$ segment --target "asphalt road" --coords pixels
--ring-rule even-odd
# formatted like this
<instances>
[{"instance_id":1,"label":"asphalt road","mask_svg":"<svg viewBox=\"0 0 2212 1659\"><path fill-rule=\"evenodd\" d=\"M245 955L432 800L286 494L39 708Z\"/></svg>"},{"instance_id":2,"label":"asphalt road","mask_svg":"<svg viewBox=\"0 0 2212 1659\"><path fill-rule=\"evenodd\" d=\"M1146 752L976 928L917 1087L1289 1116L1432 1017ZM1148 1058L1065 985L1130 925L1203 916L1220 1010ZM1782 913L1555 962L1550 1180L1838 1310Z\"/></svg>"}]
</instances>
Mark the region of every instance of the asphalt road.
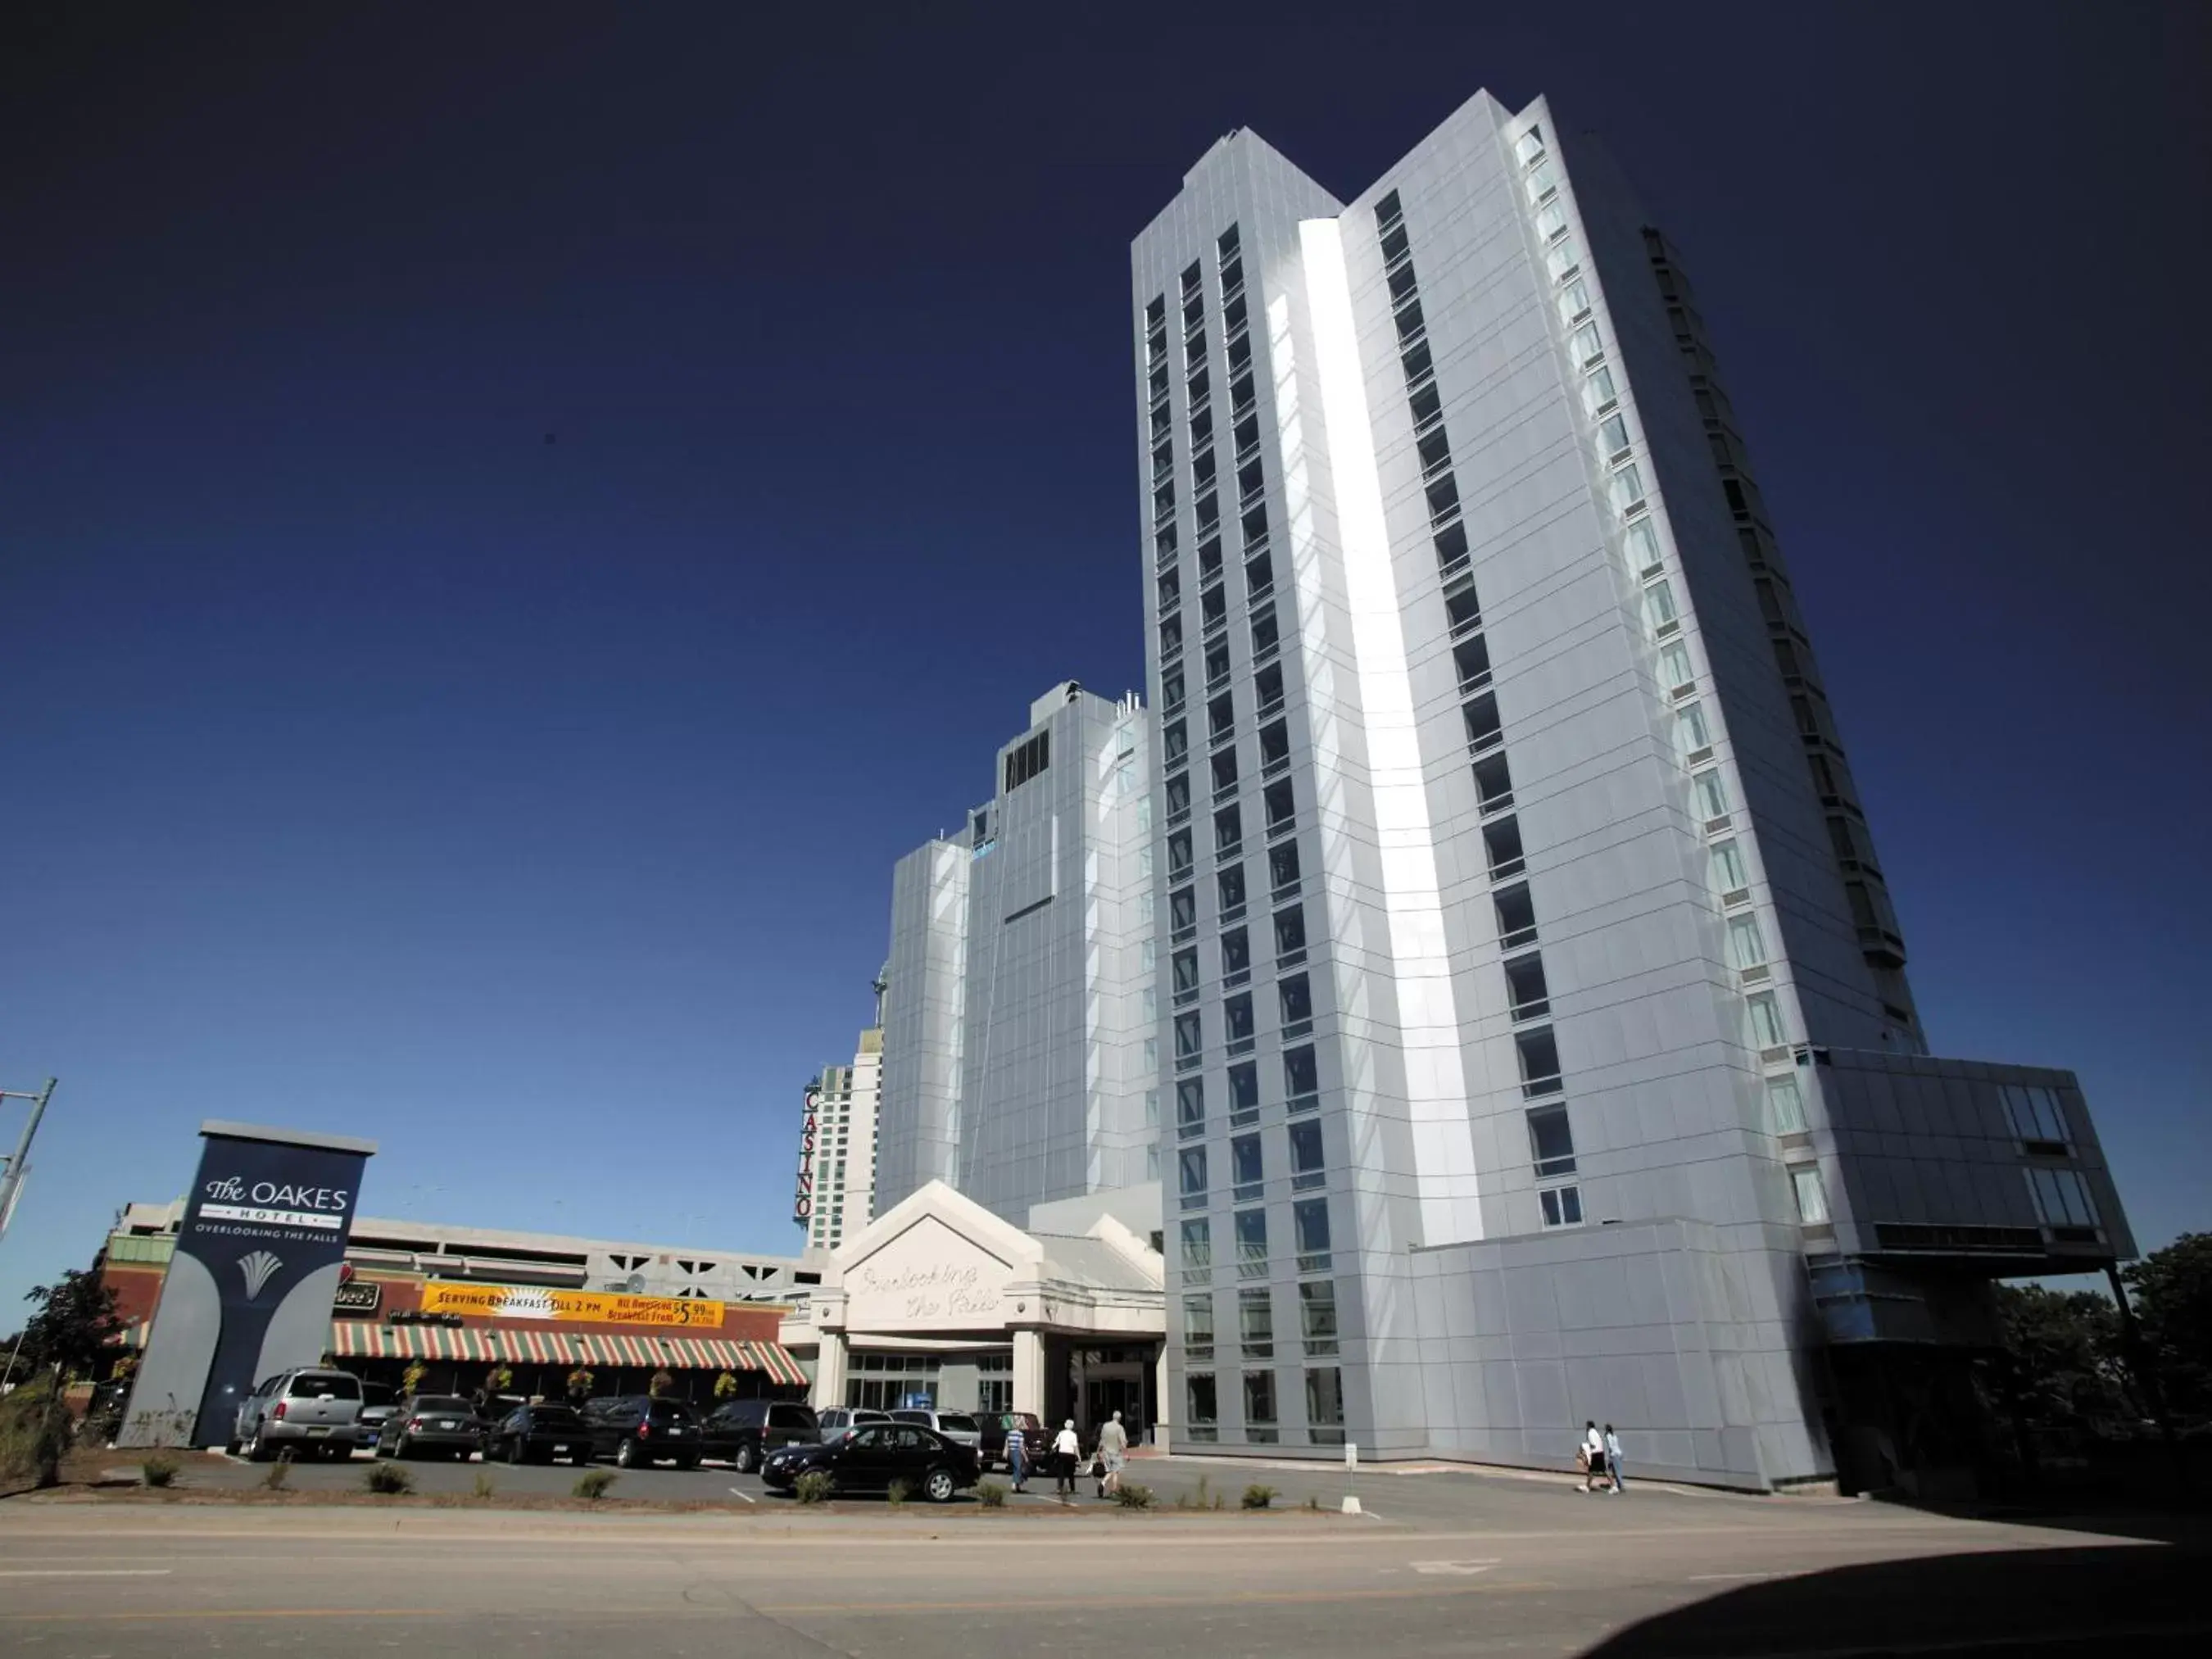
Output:
<instances>
[{"instance_id":1,"label":"asphalt road","mask_svg":"<svg viewBox=\"0 0 2212 1659\"><path fill-rule=\"evenodd\" d=\"M2208 1553L2200 1544L2145 1541L2047 1528L1971 1522L1866 1504L1633 1491L1621 1498L1578 1498L1560 1485L1459 1475L1360 1477L1394 1483L1401 1516L1026 1511L865 1504L834 1515L739 1500L708 1515L617 1516L480 1510L181 1507L22 1498L0 1504L0 1652L42 1659L168 1659L168 1656L312 1652L319 1659L526 1654L535 1659L647 1659L696 1653L932 1659L1039 1650L1115 1659L1145 1649L1221 1656L1703 1655L1901 1653L2160 1656L2212 1649L2212 1618L2200 1604ZM1180 1463L1144 1470L1182 1480L1208 1470ZM1448 1518L1400 1518L1435 1504ZM467 1483L475 1470L427 1467Z\"/></svg>"}]
</instances>

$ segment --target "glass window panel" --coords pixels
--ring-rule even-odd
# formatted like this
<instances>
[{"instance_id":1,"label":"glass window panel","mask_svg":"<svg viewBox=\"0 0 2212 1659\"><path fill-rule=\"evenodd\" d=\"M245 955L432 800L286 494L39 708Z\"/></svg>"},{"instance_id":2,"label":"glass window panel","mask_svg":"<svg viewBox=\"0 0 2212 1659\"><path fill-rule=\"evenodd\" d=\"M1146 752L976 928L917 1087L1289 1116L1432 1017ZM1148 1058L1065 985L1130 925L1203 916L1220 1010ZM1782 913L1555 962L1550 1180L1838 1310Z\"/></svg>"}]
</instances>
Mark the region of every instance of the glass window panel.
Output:
<instances>
[{"instance_id":1,"label":"glass window panel","mask_svg":"<svg viewBox=\"0 0 2212 1659\"><path fill-rule=\"evenodd\" d=\"M1285 1051L1283 1060L1285 1093L1292 1098L1316 1093L1318 1090L1316 1050L1310 1046Z\"/></svg>"},{"instance_id":2,"label":"glass window panel","mask_svg":"<svg viewBox=\"0 0 2212 1659\"><path fill-rule=\"evenodd\" d=\"M1679 638L1668 641L1661 651L1662 682L1670 688L1689 684L1694 677L1687 647Z\"/></svg>"},{"instance_id":3,"label":"glass window panel","mask_svg":"<svg viewBox=\"0 0 2212 1659\"><path fill-rule=\"evenodd\" d=\"M1661 553L1656 529L1652 520L1647 516L1638 519L1629 525L1624 533L1624 543L1632 570L1640 572L1660 563Z\"/></svg>"},{"instance_id":4,"label":"glass window panel","mask_svg":"<svg viewBox=\"0 0 2212 1659\"><path fill-rule=\"evenodd\" d=\"M1695 774L1692 781L1700 815L1709 818L1723 816L1729 811L1728 798L1723 782L1717 769L1709 769Z\"/></svg>"},{"instance_id":5,"label":"glass window panel","mask_svg":"<svg viewBox=\"0 0 2212 1659\"><path fill-rule=\"evenodd\" d=\"M1293 1207L1294 1230L1297 1252L1302 1255L1323 1255L1331 1249L1331 1236L1327 1199L1300 1200Z\"/></svg>"},{"instance_id":6,"label":"glass window panel","mask_svg":"<svg viewBox=\"0 0 2212 1659\"><path fill-rule=\"evenodd\" d=\"M1248 1268L1257 1267L1263 1270L1267 1255L1267 1237L1265 1209L1238 1210L1235 1215L1235 1237L1240 1267Z\"/></svg>"},{"instance_id":7,"label":"glass window panel","mask_svg":"<svg viewBox=\"0 0 2212 1659\"><path fill-rule=\"evenodd\" d=\"M1771 992L1762 992L1747 998L1755 1046L1765 1048L1779 1047L1788 1041L1777 1000Z\"/></svg>"},{"instance_id":8,"label":"glass window panel","mask_svg":"<svg viewBox=\"0 0 2212 1659\"><path fill-rule=\"evenodd\" d=\"M1304 1372L1308 1424L1315 1427L1341 1425L1344 1421L1340 1368L1310 1369Z\"/></svg>"},{"instance_id":9,"label":"glass window panel","mask_svg":"<svg viewBox=\"0 0 2212 1659\"><path fill-rule=\"evenodd\" d=\"M1747 869L1738 842L1731 839L1714 844L1711 850L1716 878L1722 890L1728 891L1743 889L1748 886Z\"/></svg>"},{"instance_id":10,"label":"glass window panel","mask_svg":"<svg viewBox=\"0 0 2212 1659\"><path fill-rule=\"evenodd\" d=\"M1732 965L1740 969L1759 966L1766 961L1762 934L1755 915L1746 912L1729 918L1729 943Z\"/></svg>"},{"instance_id":11,"label":"glass window panel","mask_svg":"<svg viewBox=\"0 0 2212 1659\"><path fill-rule=\"evenodd\" d=\"M1601 365L1586 376L1583 381L1583 397L1587 410L1594 416L1597 410L1617 399L1618 392L1613 373L1609 365Z\"/></svg>"},{"instance_id":12,"label":"glass window panel","mask_svg":"<svg viewBox=\"0 0 2212 1659\"><path fill-rule=\"evenodd\" d=\"M1185 1296L1182 1304L1183 1336L1186 1346L1210 1346L1214 1340L1213 1300L1211 1294Z\"/></svg>"},{"instance_id":13,"label":"glass window panel","mask_svg":"<svg viewBox=\"0 0 2212 1659\"><path fill-rule=\"evenodd\" d=\"M1644 603L1648 626L1654 631L1678 620L1678 613L1669 582L1663 578L1651 584L1644 590Z\"/></svg>"},{"instance_id":14,"label":"glass window panel","mask_svg":"<svg viewBox=\"0 0 2212 1659\"><path fill-rule=\"evenodd\" d=\"M1212 1264L1210 1240L1210 1221L1206 1218L1192 1218L1181 1221L1182 1267L1186 1273L1209 1271Z\"/></svg>"},{"instance_id":15,"label":"glass window panel","mask_svg":"<svg viewBox=\"0 0 2212 1659\"><path fill-rule=\"evenodd\" d=\"M1802 1220L1808 1225L1826 1224L1831 1218L1823 1177L1818 1165L1807 1164L1793 1167L1790 1172Z\"/></svg>"},{"instance_id":16,"label":"glass window panel","mask_svg":"<svg viewBox=\"0 0 2212 1659\"><path fill-rule=\"evenodd\" d=\"M1213 1375L1193 1373L1187 1376L1187 1395L1189 1420L1194 1424L1212 1425L1218 1421L1216 1380Z\"/></svg>"},{"instance_id":17,"label":"glass window panel","mask_svg":"<svg viewBox=\"0 0 2212 1659\"><path fill-rule=\"evenodd\" d=\"M1308 1118L1289 1125L1291 1166L1294 1173L1310 1173L1321 1170L1324 1166L1321 1124L1317 1119Z\"/></svg>"},{"instance_id":18,"label":"glass window panel","mask_svg":"<svg viewBox=\"0 0 2212 1659\"><path fill-rule=\"evenodd\" d=\"M1334 1342L1339 1335L1334 1282L1328 1280L1302 1282L1298 1286L1302 1335L1308 1343Z\"/></svg>"},{"instance_id":19,"label":"glass window panel","mask_svg":"<svg viewBox=\"0 0 2212 1659\"><path fill-rule=\"evenodd\" d=\"M1180 1191L1185 1196L1201 1196L1207 1191L1207 1170L1206 1147L1200 1146L1182 1148L1179 1155Z\"/></svg>"},{"instance_id":20,"label":"glass window panel","mask_svg":"<svg viewBox=\"0 0 2212 1659\"><path fill-rule=\"evenodd\" d=\"M1179 1127L1188 1127L1202 1124L1205 1117L1203 1079L1199 1076L1179 1080L1177 1086Z\"/></svg>"},{"instance_id":21,"label":"glass window panel","mask_svg":"<svg viewBox=\"0 0 2212 1659\"><path fill-rule=\"evenodd\" d=\"M1267 1370L1243 1372L1244 1417L1248 1425L1273 1425L1277 1419L1273 1372Z\"/></svg>"},{"instance_id":22,"label":"glass window panel","mask_svg":"<svg viewBox=\"0 0 2212 1659\"><path fill-rule=\"evenodd\" d=\"M1799 1085L1794 1077L1786 1075L1766 1079L1766 1090L1773 1132L1778 1134L1804 1133L1806 1127Z\"/></svg>"},{"instance_id":23,"label":"glass window panel","mask_svg":"<svg viewBox=\"0 0 2212 1659\"><path fill-rule=\"evenodd\" d=\"M1256 1134L1237 1137L1231 1140L1232 1179L1237 1185L1244 1186L1259 1182L1263 1179L1261 1138ZM1243 1218L1240 1215L1239 1221L1241 1232Z\"/></svg>"}]
</instances>

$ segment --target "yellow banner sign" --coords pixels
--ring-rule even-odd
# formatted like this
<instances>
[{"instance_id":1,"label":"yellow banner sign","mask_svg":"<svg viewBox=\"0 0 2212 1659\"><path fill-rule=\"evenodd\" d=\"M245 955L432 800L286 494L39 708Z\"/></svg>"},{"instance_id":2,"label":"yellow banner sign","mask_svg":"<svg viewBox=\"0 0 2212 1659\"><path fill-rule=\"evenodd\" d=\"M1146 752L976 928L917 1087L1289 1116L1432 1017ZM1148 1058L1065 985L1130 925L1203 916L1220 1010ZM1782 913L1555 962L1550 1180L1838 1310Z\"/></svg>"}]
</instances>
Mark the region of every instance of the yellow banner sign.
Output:
<instances>
[{"instance_id":1,"label":"yellow banner sign","mask_svg":"<svg viewBox=\"0 0 2212 1659\"><path fill-rule=\"evenodd\" d=\"M654 1327L719 1328L723 1322L723 1304L717 1300L659 1297L519 1286L430 1281L422 1285L420 1307L424 1313L445 1313L483 1318L534 1319L555 1322L613 1323Z\"/></svg>"}]
</instances>

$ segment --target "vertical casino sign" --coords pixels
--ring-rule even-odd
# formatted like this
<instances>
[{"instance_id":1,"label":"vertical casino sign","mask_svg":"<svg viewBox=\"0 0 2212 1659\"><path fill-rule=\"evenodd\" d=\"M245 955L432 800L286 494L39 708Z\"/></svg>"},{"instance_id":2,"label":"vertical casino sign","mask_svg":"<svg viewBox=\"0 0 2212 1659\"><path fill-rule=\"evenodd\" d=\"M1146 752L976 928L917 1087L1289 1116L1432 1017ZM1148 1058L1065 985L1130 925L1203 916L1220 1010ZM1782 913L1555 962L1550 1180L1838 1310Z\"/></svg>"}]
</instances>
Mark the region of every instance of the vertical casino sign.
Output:
<instances>
[{"instance_id":1,"label":"vertical casino sign","mask_svg":"<svg viewBox=\"0 0 2212 1659\"><path fill-rule=\"evenodd\" d=\"M804 1229L808 1225L813 1212L813 1163L817 1144L819 1092L811 1085L805 1091L801 1146L794 1201L793 1221Z\"/></svg>"},{"instance_id":2,"label":"vertical casino sign","mask_svg":"<svg viewBox=\"0 0 2212 1659\"><path fill-rule=\"evenodd\" d=\"M238 1405L258 1382L284 1369L318 1364L329 1345L331 1318L365 1162L377 1149L371 1140L211 1121L201 1126L204 1148L118 1443L127 1446L221 1444L230 1439Z\"/></svg>"}]
</instances>

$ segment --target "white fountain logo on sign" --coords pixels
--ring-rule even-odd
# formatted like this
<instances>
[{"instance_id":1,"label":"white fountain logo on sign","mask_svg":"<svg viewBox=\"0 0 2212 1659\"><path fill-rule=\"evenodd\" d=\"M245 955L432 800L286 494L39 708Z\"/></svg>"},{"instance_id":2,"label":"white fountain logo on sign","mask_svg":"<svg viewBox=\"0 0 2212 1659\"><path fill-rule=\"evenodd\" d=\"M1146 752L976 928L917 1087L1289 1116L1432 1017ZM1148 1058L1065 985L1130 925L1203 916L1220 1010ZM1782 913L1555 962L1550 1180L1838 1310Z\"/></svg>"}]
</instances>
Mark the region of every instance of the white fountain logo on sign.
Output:
<instances>
[{"instance_id":1,"label":"white fountain logo on sign","mask_svg":"<svg viewBox=\"0 0 2212 1659\"><path fill-rule=\"evenodd\" d=\"M245 1280L248 1301L255 1299L269 1280L283 1266L281 1260L268 1250L258 1250L240 1259L238 1265Z\"/></svg>"}]
</instances>

